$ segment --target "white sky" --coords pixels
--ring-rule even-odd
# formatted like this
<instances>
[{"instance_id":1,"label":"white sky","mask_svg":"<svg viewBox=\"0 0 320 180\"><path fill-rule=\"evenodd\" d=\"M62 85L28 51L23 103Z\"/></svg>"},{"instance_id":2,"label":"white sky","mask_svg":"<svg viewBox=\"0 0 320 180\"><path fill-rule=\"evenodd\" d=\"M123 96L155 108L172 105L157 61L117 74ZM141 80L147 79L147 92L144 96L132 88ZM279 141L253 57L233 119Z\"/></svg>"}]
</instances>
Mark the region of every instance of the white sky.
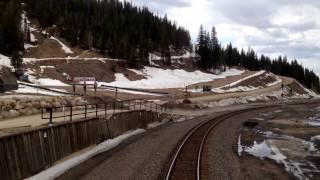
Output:
<instances>
[{"instance_id":1,"label":"white sky","mask_svg":"<svg viewBox=\"0 0 320 180\"><path fill-rule=\"evenodd\" d=\"M163 16L167 14L168 18L176 22L180 25L188 29L193 39L197 36L201 23L208 31L212 25L216 27L219 39L224 45L230 42L237 47L246 49L250 46L254 48L258 53L263 53L270 56L286 55L291 59L297 59L306 66L314 70L320 75L320 19L320 0L243 0L239 1L231 0L132 0L133 3L139 6L146 6L155 13Z\"/></svg>"}]
</instances>

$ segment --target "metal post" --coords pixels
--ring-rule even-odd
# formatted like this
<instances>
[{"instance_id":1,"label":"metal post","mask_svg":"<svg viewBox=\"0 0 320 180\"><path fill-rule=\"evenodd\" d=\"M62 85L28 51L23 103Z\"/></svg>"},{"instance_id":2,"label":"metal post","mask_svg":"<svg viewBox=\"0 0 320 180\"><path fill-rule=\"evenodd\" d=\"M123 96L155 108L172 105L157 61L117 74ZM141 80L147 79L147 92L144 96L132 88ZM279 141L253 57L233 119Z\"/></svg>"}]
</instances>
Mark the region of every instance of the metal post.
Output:
<instances>
[{"instance_id":1,"label":"metal post","mask_svg":"<svg viewBox=\"0 0 320 180\"><path fill-rule=\"evenodd\" d=\"M140 112L142 109L142 100L140 100Z\"/></svg>"},{"instance_id":2,"label":"metal post","mask_svg":"<svg viewBox=\"0 0 320 180\"><path fill-rule=\"evenodd\" d=\"M84 91L84 96L86 96L87 92L86 94L87 88L86 81L84 81L84 87L83 85Z\"/></svg>"},{"instance_id":3,"label":"metal post","mask_svg":"<svg viewBox=\"0 0 320 180\"><path fill-rule=\"evenodd\" d=\"M72 122L72 117L73 113L72 110L73 112L73 107L71 105L70 108L70 122Z\"/></svg>"},{"instance_id":4,"label":"metal post","mask_svg":"<svg viewBox=\"0 0 320 180\"><path fill-rule=\"evenodd\" d=\"M50 115L49 116L49 121L50 119L49 125L52 125L52 120L53 116L52 118L53 111L51 107L49 110Z\"/></svg>"},{"instance_id":5,"label":"metal post","mask_svg":"<svg viewBox=\"0 0 320 180\"><path fill-rule=\"evenodd\" d=\"M105 106L105 117L107 114L107 109L108 103L106 101Z\"/></svg>"},{"instance_id":6,"label":"metal post","mask_svg":"<svg viewBox=\"0 0 320 180\"><path fill-rule=\"evenodd\" d=\"M97 87L98 85L96 80L94 83L94 95L96 98L97 91Z\"/></svg>"},{"instance_id":7,"label":"metal post","mask_svg":"<svg viewBox=\"0 0 320 180\"><path fill-rule=\"evenodd\" d=\"M85 105L85 119L87 119L87 105Z\"/></svg>"},{"instance_id":8,"label":"metal post","mask_svg":"<svg viewBox=\"0 0 320 180\"><path fill-rule=\"evenodd\" d=\"M73 89L73 96L77 95L76 94L76 85L74 84L72 85Z\"/></svg>"},{"instance_id":9,"label":"metal post","mask_svg":"<svg viewBox=\"0 0 320 180\"><path fill-rule=\"evenodd\" d=\"M98 116L98 104L96 104L96 119Z\"/></svg>"},{"instance_id":10,"label":"metal post","mask_svg":"<svg viewBox=\"0 0 320 180\"><path fill-rule=\"evenodd\" d=\"M121 101L120 104L120 111L122 114L123 108L123 101Z\"/></svg>"},{"instance_id":11,"label":"metal post","mask_svg":"<svg viewBox=\"0 0 320 180\"><path fill-rule=\"evenodd\" d=\"M116 87L116 89L115 100L117 100L118 92L118 87Z\"/></svg>"}]
</instances>

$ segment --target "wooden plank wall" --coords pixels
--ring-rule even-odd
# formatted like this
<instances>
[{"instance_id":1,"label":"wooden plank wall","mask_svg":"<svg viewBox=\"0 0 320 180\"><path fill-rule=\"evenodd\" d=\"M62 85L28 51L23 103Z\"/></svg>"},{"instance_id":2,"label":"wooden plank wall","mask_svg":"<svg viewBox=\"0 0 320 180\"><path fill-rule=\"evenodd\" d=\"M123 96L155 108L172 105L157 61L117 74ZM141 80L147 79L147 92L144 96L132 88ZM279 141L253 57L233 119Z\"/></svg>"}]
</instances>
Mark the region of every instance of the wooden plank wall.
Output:
<instances>
[{"instance_id":1,"label":"wooden plank wall","mask_svg":"<svg viewBox=\"0 0 320 180\"><path fill-rule=\"evenodd\" d=\"M105 140L113 138L122 134L127 131L139 128L145 128L149 123L157 121L161 118L158 113L143 111L133 111L114 115L109 119L103 119L103 118L79 121L56 125L49 127L41 128L27 132L21 133L0 138L0 180L11 180L22 179L33 175L51 166L56 162L73 153L92 145L97 144Z\"/></svg>"}]
</instances>

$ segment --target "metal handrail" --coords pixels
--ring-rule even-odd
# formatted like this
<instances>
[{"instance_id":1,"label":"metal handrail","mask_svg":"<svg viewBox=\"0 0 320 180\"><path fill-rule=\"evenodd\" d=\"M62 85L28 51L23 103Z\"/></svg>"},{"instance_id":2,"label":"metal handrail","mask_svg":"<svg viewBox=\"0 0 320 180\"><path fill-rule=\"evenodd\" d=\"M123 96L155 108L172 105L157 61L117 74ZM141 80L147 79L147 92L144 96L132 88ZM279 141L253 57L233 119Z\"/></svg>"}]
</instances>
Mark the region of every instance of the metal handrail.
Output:
<instances>
[{"instance_id":1,"label":"metal handrail","mask_svg":"<svg viewBox=\"0 0 320 180\"><path fill-rule=\"evenodd\" d=\"M145 100L132 100L118 101L108 102L97 104L73 105L75 106L69 105L70 106L52 107L42 108L41 111L41 118L45 120L49 120L49 122L51 125L54 119L63 118L69 118L70 121L72 121L74 116L84 115L84 118L87 119L88 115L91 114L96 114L96 119L99 115L99 113L104 112L104 116L105 115L109 114L107 112L108 110L113 111L112 114L116 113L116 110L120 110L120 114L121 113L125 110L140 110L153 111L161 113L167 111L167 108L153 102L149 102ZM73 112L77 107L81 107L84 112L75 113ZM55 113L60 113L63 112L65 113L62 115L55 115ZM44 116L45 112L49 112L48 116ZM69 109L69 111L65 111L65 109ZM88 107L94 107L89 109L88 108ZM59 111L59 109L61 110L63 111Z\"/></svg>"}]
</instances>

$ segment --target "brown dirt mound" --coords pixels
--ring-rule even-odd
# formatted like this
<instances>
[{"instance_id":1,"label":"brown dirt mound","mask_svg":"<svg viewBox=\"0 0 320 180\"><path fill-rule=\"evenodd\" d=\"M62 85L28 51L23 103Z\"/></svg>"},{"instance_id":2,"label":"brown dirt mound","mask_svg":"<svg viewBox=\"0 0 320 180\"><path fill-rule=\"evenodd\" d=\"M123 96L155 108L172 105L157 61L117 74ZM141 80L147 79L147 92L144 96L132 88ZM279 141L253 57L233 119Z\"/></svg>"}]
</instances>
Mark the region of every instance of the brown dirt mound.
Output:
<instances>
[{"instance_id":1,"label":"brown dirt mound","mask_svg":"<svg viewBox=\"0 0 320 180\"><path fill-rule=\"evenodd\" d=\"M308 92L307 92L299 85L297 81L293 81L293 82L287 85L290 89L299 94L299 95L308 94Z\"/></svg>"},{"instance_id":2,"label":"brown dirt mound","mask_svg":"<svg viewBox=\"0 0 320 180\"><path fill-rule=\"evenodd\" d=\"M264 73L260 75L243 81L236 85L229 88L231 88L240 86L249 87L249 86L256 87L266 87L268 83L269 84L275 82L277 80L276 76L270 73Z\"/></svg>"},{"instance_id":3,"label":"brown dirt mound","mask_svg":"<svg viewBox=\"0 0 320 180\"><path fill-rule=\"evenodd\" d=\"M121 66L116 62L109 61L91 60L45 60L26 64L24 65L26 69L30 69L36 73L38 78L40 77L47 78L56 79L62 81L66 83L72 82L67 78L66 74L71 77L95 77L99 81L107 82L111 82L115 80L115 73L122 73L130 80L139 80L144 78L144 77L126 69ZM54 68L44 68L42 73L40 66L53 66Z\"/></svg>"}]
</instances>

